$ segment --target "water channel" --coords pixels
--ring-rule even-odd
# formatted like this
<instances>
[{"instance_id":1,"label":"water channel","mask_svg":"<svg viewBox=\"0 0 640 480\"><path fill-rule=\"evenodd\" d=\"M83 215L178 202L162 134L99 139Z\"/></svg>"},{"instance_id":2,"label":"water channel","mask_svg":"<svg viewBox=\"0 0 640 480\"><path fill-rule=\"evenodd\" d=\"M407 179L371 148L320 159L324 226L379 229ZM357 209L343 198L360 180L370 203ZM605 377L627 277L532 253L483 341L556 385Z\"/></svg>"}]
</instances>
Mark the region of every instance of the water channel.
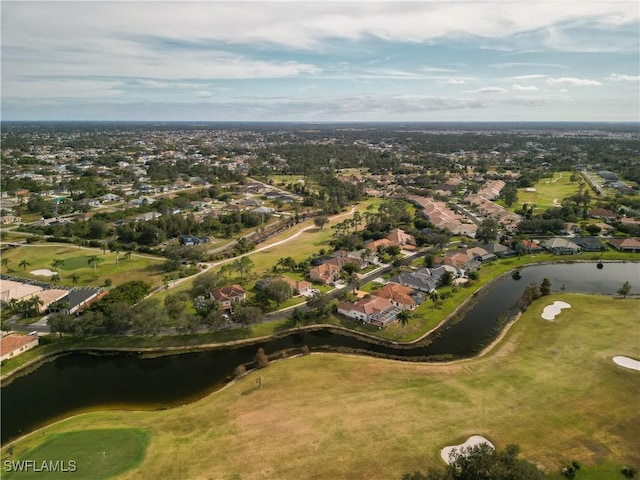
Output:
<instances>
[{"instance_id":1,"label":"water channel","mask_svg":"<svg viewBox=\"0 0 640 480\"><path fill-rule=\"evenodd\" d=\"M373 341L329 330L318 330L286 335L266 341L238 347L141 359L136 353L113 353L107 354L71 353L44 364L31 373L16 379L1 389L2 407L1 411L2 443L76 412L111 409L154 409L165 408L193 401L222 387L238 365L251 363L258 347L263 347L268 354L307 346L313 351L357 350L364 354L392 356L410 361L431 361L472 356L478 352L497 335L504 322L515 310L517 302L526 286L532 282L540 283L545 277L550 279L554 291L576 292L614 294L625 281L630 281L634 293L640 292L640 263L607 263L599 270L594 262L532 266L521 269L521 279L517 281L508 276L498 280L476 298L469 308L424 340L409 346Z\"/></svg>"}]
</instances>

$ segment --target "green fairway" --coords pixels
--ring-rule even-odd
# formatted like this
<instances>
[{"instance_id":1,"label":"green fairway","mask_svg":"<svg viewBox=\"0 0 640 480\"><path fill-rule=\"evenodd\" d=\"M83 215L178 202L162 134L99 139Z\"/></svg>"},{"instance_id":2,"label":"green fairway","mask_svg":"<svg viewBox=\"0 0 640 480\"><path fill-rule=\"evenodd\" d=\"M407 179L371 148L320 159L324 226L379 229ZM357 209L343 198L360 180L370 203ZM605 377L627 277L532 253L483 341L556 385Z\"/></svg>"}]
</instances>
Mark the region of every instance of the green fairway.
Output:
<instances>
[{"instance_id":1,"label":"green fairway","mask_svg":"<svg viewBox=\"0 0 640 480\"><path fill-rule=\"evenodd\" d=\"M148 435L139 429L104 429L97 430L75 431L51 435L38 446L15 459L10 459L14 471L7 473L7 456L4 457L3 468L5 474L3 478L20 480L25 479L43 479L80 478L84 480L94 480L105 479L122 473L142 462L148 441ZM30 468L19 471L20 462L33 461Z\"/></svg>"},{"instance_id":2,"label":"green fairway","mask_svg":"<svg viewBox=\"0 0 640 480\"><path fill-rule=\"evenodd\" d=\"M508 443L519 443L523 457L544 467L552 480L560 479L559 468L575 459L584 466L577 478L615 480L623 466L639 467L640 461L637 433L640 427L636 401L640 396L640 373L614 365L612 356L623 355L640 358L633 312L638 309L638 300L575 294L556 294L536 300L495 347L485 357L448 364L414 364L356 356L314 354L275 363L198 402L167 411L147 412L110 411L89 413L46 427L47 434L81 429L114 428L139 428L150 433L149 447L141 466L120 476L127 479L150 478L335 479L350 478L399 479L402 473L440 465L440 448L460 443L473 434L483 435L501 449ZM25 451L36 448L43 440L38 431L16 443L14 457L23 458ZM560 299L571 304L552 322L541 319L542 308ZM263 376L263 388L255 389L257 375Z\"/></svg>"},{"instance_id":3,"label":"green fairway","mask_svg":"<svg viewBox=\"0 0 640 480\"><path fill-rule=\"evenodd\" d=\"M49 244L34 244L5 249L1 255L9 260L8 267L13 271L9 272L4 267L2 273L9 273L16 276L29 278L45 282L49 281L50 277L32 274L37 270L49 270L57 272L58 268L53 268L52 263L54 259L60 259L65 262L59 267L61 275L60 285L67 286L103 286L106 279L111 279L113 287L131 280L142 280L154 286L162 285L162 278L165 273L162 267L164 259L134 254L129 258L125 258L123 252L119 252L117 265L115 254L107 251L103 253L102 249L84 247L80 249L71 245ZM95 269L88 261L94 254L98 259ZM74 273L78 276L76 285L73 280ZM25 266L20 265L23 260L27 262Z\"/></svg>"},{"instance_id":4,"label":"green fairway","mask_svg":"<svg viewBox=\"0 0 640 480\"><path fill-rule=\"evenodd\" d=\"M577 193L579 188L579 181L571 182L570 179L572 172L557 172L552 179L546 178L542 179L532 187L536 191L529 191L525 188L518 188L518 201L512 205L511 211L520 209L523 203L536 204L536 213L541 213L553 206L560 206L563 199Z\"/></svg>"}]
</instances>

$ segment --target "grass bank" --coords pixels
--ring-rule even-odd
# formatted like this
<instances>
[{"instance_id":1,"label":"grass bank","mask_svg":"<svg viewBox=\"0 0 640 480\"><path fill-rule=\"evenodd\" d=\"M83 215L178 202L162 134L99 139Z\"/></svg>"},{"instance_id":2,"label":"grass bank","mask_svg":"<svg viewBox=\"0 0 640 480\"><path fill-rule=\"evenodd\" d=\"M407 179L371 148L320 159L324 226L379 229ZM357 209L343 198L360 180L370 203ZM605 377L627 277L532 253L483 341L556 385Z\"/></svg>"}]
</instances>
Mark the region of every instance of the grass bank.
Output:
<instances>
[{"instance_id":1,"label":"grass bank","mask_svg":"<svg viewBox=\"0 0 640 480\"><path fill-rule=\"evenodd\" d=\"M244 479L398 478L404 472L440 465L439 450L446 445L457 444L473 434L482 434L501 448L508 443L519 443L523 457L538 463L551 472L558 472L561 466L574 459L583 464L583 472L595 472L600 480L617 479L622 465L640 465L637 435L640 425L635 400L640 394L639 373L616 366L610 359L617 354L640 358L640 351L632 315L638 306L638 300L568 294L550 296L535 302L494 349L482 358L448 364L412 364L356 356L314 355L273 363L261 372L263 388L255 389L257 372L200 401L168 411L150 412L109 411L89 413L46 427L46 434L106 428L135 428L150 432L150 443L142 465L118 478L240 478ZM559 298L573 305L550 323L539 316L546 305ZM19 457L42 443L41 431L16 442L14 456Z\"/></svg>"}]
</instances>

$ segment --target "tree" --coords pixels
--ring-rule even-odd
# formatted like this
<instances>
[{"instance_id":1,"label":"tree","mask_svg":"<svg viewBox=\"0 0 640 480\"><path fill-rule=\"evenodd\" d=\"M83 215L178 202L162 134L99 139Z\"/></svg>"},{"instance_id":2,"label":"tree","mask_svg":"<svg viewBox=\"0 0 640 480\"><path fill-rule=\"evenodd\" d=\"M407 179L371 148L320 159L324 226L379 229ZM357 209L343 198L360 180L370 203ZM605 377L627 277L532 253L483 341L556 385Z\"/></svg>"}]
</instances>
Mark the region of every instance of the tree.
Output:
<instances>
[{"instance_id":1,"label":"tree","mask_svg":"<svg viewBox=\"0 0 640 480\"><path fill-rule=\"evenodd\" d=\"M433 267L435 263L435 259L433 255L426 255L424 258L424 263L425 267L429 268L433 268Z\"/></svg>"},{"instance_id":2,"label":"tree","mask_svg":"<svg viewBox=\"0 0 640 480\"><path fill-rule=\"evenodd\" d=\"M70 277L72 282L74 286L78 286L77 285L79 281L79 274L74 272Z\"/></svg>"},{"instance_id":3,"label":"tree","mask_svg":"<svg viewBox=\"0 0 640 480\"><path fill-rule=\"evenodd\" d=\"M440 297L437 291L434 290L429 293L429 297L431 301L432 300L433 303L432 308L435 309L440 299Z\"/></svg>"},{"instance_id":4,"label":"tree","mask_svg":"<svg viewBox=\"0 0 640 480\"><path fill-rule=\"evenodd\" d=\"M30 264L26 259L22 259L19 263L19 267L22 267L24 271L25 269L26 271L26 267L30 265Z\"/></svg>"},{"instance_id":5,"label":"tree","mask_svg":"<svg viewBox=\"0 0 640 480\"><path fill-rule=\"evenodd\" d=\"M273 280L266 285L264 289L265 294L272 300L276 301L278 308L281 303L291 298L293 293L291 286L287 282L283 280Z\"/></svg>"},{"instance_id":6,"label":"tree","mask_svg":"<svg viewBox=\"0 0 640 480\"><path fill-rule=\"evenodd\" d=\"M10 261L10 259L6 257L5 257L0 260L0 263L3 267L8 268L8 265Z\"/></svg>"},{"instance_id":7,"label":"tree","mask_svg":"<svg viewBox=\"0 0 640 480\"><path fill-rule=\"evenodd\" d=\"M400 325L402 326L403 331L403 333L411 318L411 312L408 310L403 310L398 314L397 318Z\"/></svg>"},{"instance_id":8,"label":"tree","mask_svg":"<svg viewBox=\"0 0 640 480\"><path fill-rule=\"evenodd\" d=\"M525 289L518 303L519 306L522 311L525 311L531 303L535 300L540 297L540 291L538 285L535 283L530 283Z\"/></svg>"},{"instance_id":9,"label":"tree","mask_svg":"<svg viewBox=\"0 0 640 480\"><path fill-rule=\"evenodd\" d=\"M126 251L124 255L124 257L127 261L128 260L131 258L132 252L130 251Z\"/></svg>"},{"instance_id":10,"label":"tree","mask_svg":"<svg viewBox=\"0 0 640 480\"><path fill-rule=\"evenodd\" d=\"M115 242L113 242L109 244L109 248L110 252L115 254L116 260L116 265L118 265L118 257L119 253L122 249L122 247L119 243Z\"/></svg>"},{"instance_id":11,"label":"tree","mask_svg":"<svg viewBox=\"0 0 640 480\"><path fill-rule=\"evenodd\" d=\"M361 212L356 211L353 216L352 221L355 228L356 233L358 229L358 226L362 224L363 223L363 219L361 214L359 213Z\"/></svg>"},{"instance_id":12,"label":"tree","mask_svg":"<svg viewBox=\"0 0 640 480\"><path fill-rule=\"evenodd\" d=\"M168 318L163 308L158 300L149 300L140 303L133 308L132 317L132 324L133 332L138 335L155 336L159 334L161 330L167 323Z\"/></svg>"},{"instance_id":13,"label":"tree","mask_svg":"<svg viewBox=\"0 0 640 480\"><path fill-rule=\"evenodd\" d=\"M476 234L476 238L484 242L491 242L496 240L498 236L499 225L497 221L490 218L486 218L481 224L478 228Z\"/></svg>"},{"instance_id":14,"label":"tree","mask_svg":"<svg viewBox=\"0 0 640 480\"><path fill-rule=\"evenodd\" d=\"M317 216L319 217L315 217L313 221L315 226L320 228L322 230L327 223L329 223L329 221L328 217L324 216Z\"/></svg>"},{"instance_id":15,"label":"tree","mask_svg":"<svg viewBox=\"0 0 640 480\"><path fill-rule=\"evenodd\" d=\"M64 333L72 333L75 328L75 324L73 315L61 313L50 314L47 320L47 324L52 332L59 333L59 336L62 337Z\"/></svg>"},{"instance_id":16,"label":"tree","mask_svg":"<svg viewBox=\"0 0 640 480\"><path fill-rule=\"evenodd\" d=\"M440 285L443 286L448 286L452 284L453 282L454 276L452 272L447 270L443 274L440 279Z\"/></svg>"},{"instance_id":17,"label":"tree","mask_svg":"<svg viewBox=\"0 0 640 480\"><path fill-rule=\"evenodd\" d=\"M549 295L551 292L551 283L549 279L545 277L542 281L540 287L540 295L542 296Z\"/></svg>"},{"instance_id":18,"label":"tree","mask_svg":"<svg viewBox=\"0 0 640 480\"><path fill-rule=\"evenodd\" d=\"M56 285L60 282L61 278L59 274L56 274L52 276L50 280L54 285Z\"/></svg>"},{"instance_id":19,"label":"tree","mask_svg":"<svg viewBox=\"0 0 640 480\"><path fill-rule=\"evenodd\" d=\"M544 475L535 464L518 458L519 450L517 445L507 445L504 450L495 450L486 443L482 443L471 447L463 448L459 451L454 450L451 454L449 465L441 469L430 469L425 473L421 472L407 473L402 476L402 480L543 480Z\"/></svg>"},{"instance_id":20,"label":"tree","mask_svg":"<svg viewBox=\"0 0 640 480\"><path fill-rule=\"evenodd\" d=\"M61 273L60 270L63 265L64 267L65 261L62 259L56 258L58 259L54 259L51 264L53 268L57 270L59 276L61 277Z\"/></svg>"},{"instance_id":21,"label":"tree","mask_svg":"<svg viewBox=\"0 0 640 480\"><path fill-rule=\"evenodd\" d=\"M89 266L93 266L94 270L94 276L97 276L97 265L100 259L99 258L97 255L91 255L87 260L87 262Z\"/></svg>"},{"instance_id":22,"label":"tree","mask_svg":"<svg viewBox=\"0 0 640 480\"><path fill-rule=\"evenodd\" d=\"M261 322L263 317L262 311L258 307L242 306L237 306L233 314L233 319L235 322L244 326L247 328L252 325Z\"/></svg>"},{"instance_id":23,"label":"tree","mask_svg":"<svg viewBox=\"0 0 640 480\"><path fill-rule=\"evenodd\" d=\"M258 350L254 359L254 364L256 368L264 368L268 366L269 362L268 356L266 354L263 348L261 346Z\"/></svg>"},{"instance_id":24,"label":"tree","mask_svg":"<svg viewBox=\"0 0 640 480\"><path fill-rule=\"evenodd\" d=\"M617 293L625 298L630 293L632 288L630 283L629 281L625 281L622 286L618 289Z\"/></svg>"}]
</instances>

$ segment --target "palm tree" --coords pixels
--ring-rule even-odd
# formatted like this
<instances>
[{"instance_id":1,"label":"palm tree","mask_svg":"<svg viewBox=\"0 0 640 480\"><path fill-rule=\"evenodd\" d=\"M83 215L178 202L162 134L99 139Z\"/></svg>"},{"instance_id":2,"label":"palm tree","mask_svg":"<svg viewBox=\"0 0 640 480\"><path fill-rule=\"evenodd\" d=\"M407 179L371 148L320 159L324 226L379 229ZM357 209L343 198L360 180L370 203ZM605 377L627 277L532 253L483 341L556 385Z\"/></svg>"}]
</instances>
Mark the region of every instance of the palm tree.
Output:
<instances>
[{"instance_id":1,"label":"palm tree","mask_svg":"<svg viewBox=\"0 0 640 480\"><path fill-rule=\"evenodd\" d=\"M114 242L109 246L110 252L115 254L116 260L116 265L118 265L118 255L121 250L121 246L117 243Z\"/></svg>"},{"instance_id":2,"label":"palm tree","mask_svg":"<svg viewBox=\"0 0 640 480\"><path fill-rule=\"evenodd\" d=\"M97 264L99 261L99 257L96 255L91 255L87 260L88 265L94 267L94 276L97 276Z\"/></svg>"},{"instance_id":3,"label":"palm tree","mask_svg":"<svg viewBox=\"0 0 640 480\"><path fill-rule=\"evenodd\" d=\"M132 252L130 251L126 251L124 255L124 258L128 260L129 259L131 258Z\"/></svg>"},{"instance_id":4,"label":"palm tree","mask_svg":"<svg viewBox=\"0 0 640 480\"><path fill-rule=\"evenodd\" d=\"M430 292L429 295L430 300L432 300L433 304L432 308L435 309L436 307L437 302L438 302L440 297L437 291L433 290L435 291Z\"/></svg>"},{"instance_id":5,"label":"palm tree","mask_svg":"<svg viewBox=\"0 0 640 480\"><path fill-rule=\"evenodd\" d=\"M0 260L0 264L4 267L7 267L8 269L8 264L10 261L10 259L5 257Z\"/></svg>"},{"instance_id":6,"label":"palm tree","mask_svg":"<svg viewBox=\"0 0 640 480\"><path fill-rule=\"evenodd\" d=\"M58 273L59 276L61 277L60 267L64 266L65 261L62 259L57 258L59 259L54 259L51 264L53 268L57 269Z\"/></svg>"},{"instance_id":7,"label":"palm tree","mask_svg":"<svg viewBox=\"0 0 640 480\"><path fill-rule=\"evenodd\" d=\"M52 284L58 284L60 282L61 278L59 274L56 274L52 276L50 280Z\"/></svg>"},{"instance_id":8,"label":"palm tree","mask_svg":"<svg viewBox=\"0 0 640 480\"><path fill-rule=\"evenodd\" d=\"M411 312L408 310L402 310L398 315L397 317L398 321L402 327L403 332L404 334L405 329L408 324L411 317Z\"/></svg>"},{"instance_id":9,"label":"palm tree","mask_svg":"<svg viewBox=\"0 0 640 480\"><path fill-rule=\"evenodd\" d=\"M30 264L26 259L22 259L19 263L19 267L22 267L24 271L25 269L26 271L26 267L30 265Z\"/></svg>"},{"instance_id":10,"label":"palm tree","mask_svg":"<svg viewBox=\"0 0 640 480\"><path fill-rule=\"evenodd\" d=\"M77 286L79 279L80 278L78 273L73 273L71 276L71 280L74 286Z\"/></svg>"}]
</instances>

